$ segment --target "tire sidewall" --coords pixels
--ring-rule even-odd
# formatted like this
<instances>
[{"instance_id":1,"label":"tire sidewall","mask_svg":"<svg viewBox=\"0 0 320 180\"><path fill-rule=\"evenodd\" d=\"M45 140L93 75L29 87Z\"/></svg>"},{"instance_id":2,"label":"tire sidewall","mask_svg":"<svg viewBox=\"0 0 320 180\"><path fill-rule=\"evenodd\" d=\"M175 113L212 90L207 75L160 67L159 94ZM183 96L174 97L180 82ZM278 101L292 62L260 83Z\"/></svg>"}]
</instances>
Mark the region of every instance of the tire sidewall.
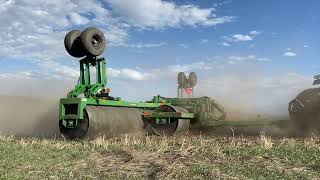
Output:
<instances>
[{"instance_id":1,"label":"tire sidewall","mask_svg":"<svg viewBox=\"0 0 320 180\"><path fill-rule=\"evenodd\" d=\"M66 36L65 35L64 43L66 51L72 56L75 57L80 58L84 56L85 56L85 54L82 47L81 48L80 38L81 32L78 30L73 30L69 32L68 32Z\"/></svg>"},{"instance_id":2,"label":"tire sidewall","mask_svg":"<svg viewBox=\"0 0 320 180\"><path fill-rule=\"evenodd\" d=\"M106 46L106 41L103 32L98 29L93 27L90 27L86 29L81 33L80 37L83 49L85 50L87 56L97 56L101 55L104 51ZM91 41L94 36L98 36L100 38L99 47L100 48L96 48L92 45Z\"/></svg>"}]
</instances>

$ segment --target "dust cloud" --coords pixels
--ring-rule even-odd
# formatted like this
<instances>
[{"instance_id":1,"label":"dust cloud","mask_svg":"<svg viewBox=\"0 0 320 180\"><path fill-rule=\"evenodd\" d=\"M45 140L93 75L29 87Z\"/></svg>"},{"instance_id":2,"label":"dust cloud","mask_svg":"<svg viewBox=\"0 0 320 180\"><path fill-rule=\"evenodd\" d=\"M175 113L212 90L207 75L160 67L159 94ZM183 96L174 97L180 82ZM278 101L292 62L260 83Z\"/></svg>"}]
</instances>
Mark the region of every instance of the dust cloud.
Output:
<instances>
[{"instance_id":1,"label":"dust cloud","mask_svg":"<svg viewBox=\"0 0 320 180\"><path fill-rule=\"evenodd\" d=\"M0 96L0 131L1 135L12 135L18 137L39 137L48 138L61 137L58 125L58 112L59 98L66 96L67 90L72 88L72 82L53 80L48 79L47 81L43 80L30 79L22 80L14 80L1 79Z\"/></svg>"},{"instance_id":2,"label":"dust cloud","mask_svg":"<svg viewBox=\"0 0 320 180\"><path fill-rule=\"evenodd\" d=\"M310 87L311 82L304 79L297 75L283 72L284 73L270 75L270 72L265 72L264 68L251 63L245 63L247 64L235 66L235 65L227 69L219 70L223 72L217 72L207 73L210 75L204 77L199 76L199 81L194 93L198 96L209 96L215 99L224 106L228 114L228 119L231 120L242 119L240 120L257 119L258 117L273 118L288 118L288 103L300 92L305 89Z\"/></svg>"},{"instance_id":3,"label":"dust cloud","mask_svg":"<svg viewBox=\"0 0 320 180\"><path fill-rule=\"evenodd\" d=\"M306 80L295 74L283 74L270 78L263 70L263 69L253 64L248 64L245 66L240 67L238 66L230 69L226 69L223 74L216 73L199 81L195 93L199 96L209 96L216 100L223 105L227 114L227 120L240 121L256 120L259 121L280 121L280 123L268 126L226 127L208 130L202 130L207 132L225 135L258 135L262 132L272 136L294 136L296 131L301 128L294 125L289 121L288 104L291 100L295 98L299 92L310 87L311 82Z\"/></svg>"},{"instance_id":4,"label":"dust cloud","mask_svg":"<svg viewBox=\"0 0 320 180\"><path fill-rule=\"evenodd\" d=\"M0 135L12 135L16 137L29 137L52 138L61 138L58 124L59 114L59 100L61 97L65 97L68 91L73 88L75 82L69 81L60 81L52 79L47 81L32 79L27 79L25 80L0 80L0 84L4 85L0 87L0 91L3 95L0 94ZM143 122L141 118L141 111L137 109L127 108L123 108L101 107L100 111L95 109L94 107L88 107L92 116L88 137L96 137L102 135L108 137L122 136L122 134L137 135L143 134Z\"/></svg>"},{"instance_id":5,"label":"dust cloud","mask_svg":"<svg viewBox=\"0 0 320 180\"><path fill-rule=\"evenodd\" d=\"M220 75L216 74L206 78L199 76L199 81L195 91L195 96L209 96L215 99L224 106L227 113L227 120L288 120L288 102L292 99L302 90L307 88L309 83L302 80L295 84L291 82L283 83L287 81L287 76L275 80L271 80L265 77L259 68L254 66L244 68L232 69ZM58 102L60 97L65 97L68 91L74 87L75 81L49 79L45 80L30 79L28 80L11 80L1 79L0 93L5 95L0 95L0 132L5 135L12 134L16 136L49 137L61 137L58 127ZM287 135L291 127L285 126L283 127L274 126L270 127L244 127L231 129L237 134L253 132L256 136L260 131L271 132L268 134L278 134ZM222 131L230 135L232 130L228 127ZM171 97L175 97L175 87L172 87L173 96ZM292 88L293 85L300 88ZM118 130L122 129L119 124ZM126 94L121 94L124 98ZM159 90L160 95L163 92ZM213 130L215 133L219 130ZM122 118L121 121L126 122ZM115 128L111 130L117 131Z\"/></svg>"},{"instance_id":6,"label":"dust cloud","mask_svg":"<svg viewBox=\"0 0 320 180\"><path fill-rule=\"evenodd\" d=\"M52 137L59 136L58 121L58 102L54 100L44 99L39 99L28 97L10 96L0 95L0 131L2 135L12 135L20 137Z\"/></svg>"}]
</instances>

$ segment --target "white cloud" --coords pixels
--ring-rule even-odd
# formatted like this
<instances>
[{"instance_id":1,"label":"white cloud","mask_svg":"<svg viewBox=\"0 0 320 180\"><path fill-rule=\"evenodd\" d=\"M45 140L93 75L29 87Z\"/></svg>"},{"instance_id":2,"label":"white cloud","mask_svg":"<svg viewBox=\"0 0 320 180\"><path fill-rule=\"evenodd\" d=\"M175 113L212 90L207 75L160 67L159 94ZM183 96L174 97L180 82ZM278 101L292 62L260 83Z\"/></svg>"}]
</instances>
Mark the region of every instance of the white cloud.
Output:
<instances>
[{"instance_id":1,"label":"white cloud","mask_svg":"<svg viewBox=\"0 0 320 180\"><path fill-rule=\"evenodd\" d=\"M34 76L35 72L31 71L21 71L23 72L9 73L0 73L0 79L7 79L11 80L16 79L32 79L36 76Z\"/></svg>"},{"instance_id":2,"label":"white cloud","mask_svg":"<svg viewBox=\"0 0 320 180\"><path fill-rule=\"evenodd\" d=\"M180 43L179 46L183 48L188 48L189 46L183 43Z\"/></svg>"},{"instance_id":3,"label":"white cloud","mask_svg":"<svg viewBox=\"0 0 320 180\"><path fill-rule=\"evenodd\" d=\"M257 31L251 31L247 34L235 34L228 36L224 36L223 38L228 41L231 42L235 42L250 41L254 40L256 37L257 36L261 34L261 32Z\"/></svg>"},{"instance_id":4,"label":"white cloud","mask_svg":"<svg viewBox=\"0 0 320 180\"><path fill-rule=\"evenodd\" d=\"M295 57L297 54L294 52L289 51L287 52L286 52L282 55L284 56L291 57Z\"/></svg>"},{"instance_id":5,"label":"white cloud","mask_svg":"<svg viewBox=\"0 0 320 180\"><path fill-rule=\"evenodd\" d=\"M235 42L242 41L249 41L253 40L253 37L252 37L248 35L236 34L235 33L232 37Z\"/></svg>"},{"instance_id":6,"label":"white cloud","mask_svg":"<svg viewBox=\"0 0 320 180\"><path fill-rule=\"evenodd\" d=\"M89 19L83 16L82 16L78 13L71 13L69 14L70 20L71 22L76 25L83 25L88 23L89 21Z\"/></svg>"},{"instance_id":7,"label":"white cloud","mask_svg":"<svg viewBox=\"0 0 320 180\"><path fill-rule=\"evenodd\" d=\"M137 70L128 68L116 69L112 68L108 68L108 75L112 76L110 77L122 78L130 80L138 80L138 81L151 79L151 78L155 77L152 74L152 73L141 72Z\"/></svg>"},{"instance_id":8,"label":"white cloud","mask_svg":"<svg viewBox=\"0 0 320 180\"><path fill-rule=\"evenodd\" d=\"M134 80L144 80L152 76L150 75L152 74L147 73L143 73L133 69L125 68L126 69L122 69L120 74L123 74L123 76Z\"/></svg>"},{"instance_id":9,"label":"white cloud","mask_svg":"<svg viewBox=\"0 0 320 180\"><path fill-rule=\"evenodd\" d=\"M268 58L257 58L257 61L260 62L269 62L272 61Z\"/></svg>"},{"instance_id":10,"label":"white cloud","mask_svg":"<svg viewBox=\"0 0 320 180\"><path fill-rule=\"evenodd\" d=\"M208 43L209 40L207 39L201 39L200 43L203 44Z\"/></svg>"},{"instance_id":11,"label":"white cloud","mask_svg":"<svg viewBox=\"0 0 320 180\"><path fill-rule=\"evenodd\" d=\"M72 28L79 26L77 25L97 26L106 32L109 44L119 44L124 43L127 39L127 31L125 26L110 15L111 12L105 8L103 4L97 1L90 1L81 0L77 1L67 0L60 0L50 1L40 0L32 1L22 0L20 1L6 1L1 4L0 15L0 23L1 21L0 32L0 58L9 57L19 59L24 59L36 61L41 60L66 58L66 53L63 44L64 35Z\"/></svg>"},{"instance_id":12,"label":"white cloud","mask_svg":"<svg viewBox=\"0 0 320 180\"><path fill-rule=\"evenodd\" d=\"M131 16L126 20L120 20L117 14L109 9L102 3L95 0L91 1L81 0L77 1L65 0L47 1L43 0L27 1L28 0L12 1L2 1L0 9L0 20L1 24L0 31L0 59L10 58L17 59L30 60L36 63L53 60L70 58L64 49L63 40L66 33L70 30L83 25L90 26L96 26L103 30L108 41L108 46L122 46L132 48L148 48L164 46L167 43L144 43L132 44L128 43L129 36L128 32L131 27L128 23L132 21L131 17L139 22L140 14L143 22L146 22L145 27L149 27L148 23L153 22L149 25L154 28L161 27L170 27L182 25L198 26L196 25L209 26L228 21L231 17L218 17L216 15L213 8L200 8L194 5L188 5L180 6L170 2L157 0L151 1L117 1L108 1L113 8L117 7L121 7L129 5L128 9ZM151 13L149 21L142 18ZM139 11L145 7L149 8L144 11ZM129 6L133 3L135 5Z\"/></svg>"},{"instance_id":13,"label":"white cloud","mask_svg":"<svg viewBox=\"0 0 320 180\"><path fill-rule=\"evenodd\" d=\"M201 8L195 5L177 5L173 2L166 1L162 0L134 0L136 1L128 0L104 0L109 3L114 11L118 13L124 20L134 26L142 28L155 28L176 27L185 25L188 26L214 26L218 24L222 24L228 22L230 22L235 18L230 16L217 17L214 8Z\"/></svg>"},{"instance_id":14,"label":"white cloud","mask_svg":"<svg viewBox=\"0 0 320 180\"><path fill-rule=\"evenodd\" d=\"M48 73L48 75L49 77L51 73L52 74L56 75L56 78L64 78L77 79L79 76L79 71L78 66L70 66L59 63L55 61L46 61L44 62L38 63L38 66L42 68L42 74L44 74ZM46 71L48 72L45 72Z\"/></svg>"},{"instance_id":15,"label":"white cloud","mask_svg":"<svg viewBox=\"0 0 320 180\"><path fill-rule=\"evenodd\" d=\"M131 48L139 48L137 49L144 48L150 48L159 47L167 45L167 43L162 42L160 43L146 43L130 44L124 44L120 46Z\"/></svg>"},{"instance_id":16,"label":"white cloud","mask_svg":"<svg viewBox=\"0 0 320 180\"><path fill-rule=\"evenodd\" d=\"M272 60L271 59L264 57L258 57L255 55L250 54L252 55L242 56L230 56L226 58L222 57L217 57L211 58L213 59L208 58L205 60L201 61L197 61L187 64L183 64L169 65L168 68L170 72L187 72L199 70L206 70L219 69L224 68L226 64L233 65L239 64L242 63L249 63L253 64L270 62Z\"/></svg>"},{"instance_id":17,"label":"white cloud","mask_svg":"<svg viewBox=\"0 0 320 180\"><path fill-rule=\"evenodd\" d=\"M207 62L201 61L200 62L196 62L189 64L182 64L172 65L168 66L169 71L174 72L185 72L195 70L209 70L213 68L213 64Z\"/></svg>"},{"instance_id":18,"label":"white cloud","mask_svg":"<svg viewBox=\"0 0 320 180\"><path fill-rule=\"evenodd\" d=\"M247 56L229 56L228 59L229 60L228 63L233 65L236 64L240 63L241 62L270 62L271 60L271 59L264 57L256 57L256 55L249 55Z\"/></svg>"},{"instance_id":19,"label":"white cloud","mask_svg":"<svg viewBox=\"0 0 320 180\"><path fill-rule=\"evenodd\" d=\"M30 60L35 62L42 61L72 58L66 52L63 45L63 40L66 33L72 29L82 29L82 25L89 26L96 26L103 30L107 38L108 46L121 46L133 48L145 48L158 47L166 45L165 43L147 43L133 44L128 42L132 19L138 22L146 22L141 24L145 27L151 27L155 28L162 27L175 27L181 25L200 26L209 26L220 23L231 21L232 17L217 17L213 8L200 8L195 5L190 5L180 6L170 2L157 0L149 1L144 1L140 0L136 1L106 1L110 6L107 5L97 0L90 1L84 0L72 1L74 0L57 0L53 1L37 0L30 1L26 0L17 1L11 0L6 1L0 0L0 20L1 24L0 29L0 59L17 59ZM129 18L123 19L124 15L120 13L121 19L118 14L110 9L111 4L114 9L129 5L128 7ZM146 7L150 9L139 10ZM144 19L146 14L147 21ZM142 19L139 21L140 15ZM158 7L164 9L157 9Z\"/></svg>"},{"instance_id":20,"label":"white cloud","mask_svg":"<svg viewBox=\"0 0 320 180\"><path fill-rule=\"evenodd\" d=\"M74 65L65 65L56 61L45 61L40 63L40 62L35 64L36 69L34 70L18 72L6 73L0 73L0 79L16 79L20 80L31 79L36 79L41 80L50 79L76 81L79 76L79 67ZM137 69L123 68L118 69L109 67L107 70L108 76L111 77L118 78L126 80L135 80L139 81L144 80L148 80L154 78L153 71L149 71ZM95 68L91 68L92 81L95 81Z\"/></svg>"},{"instance_id":21,"label":"white cloud","mask_svg":"<svg viewBox=\"0 0 320 180\"><path fill-rule=\"evenodd\" d=\"M303 45L304 48L308 48L310 46L308 45Z\"/></svg>"},{"instance_id":22,"label":"white cloud","mask_svg":"<svg viewBox=\"0 0 320 180\"><path fill-rule=\"evenodd\" d=\"M120 70L109 67L107 70L108 72L107 71L108 76L114 77L118 77L120 75L121 71Z\"/></svg>"},{"instance_id":23,"label":"white cloud","mask_svg":"<svg viewBox=\"0 0 320 180\"><path fill-rule=\"evenodd\" d=\"M107 45L112 46L125 46L127 43L129 35L127 31L127 28L116 25L112 25L114 26L109 26L108 29L104 30L103 31L106 36L107 41Z\"/></svg>"},{"instance_id":24,"label":"white cloud","mask_svg":"<svg viewBox=\"0 0 320 180\"><path fill-rule=\"evenodd\" d=\"M0 79L18 79L22 80L29 79L43 79L41 80L48 79L71 80L76 80L79 76L79 72L78 67L67 65L62 64L56 61L46 60L47 61L37 62L33 63L34 67L33 70L29 70L20 72L0 73Z\"/></svg>"},{"instance_id":25,"label":"white cloud","mask_svg":"<svg viewBox=\"0 0 320 180\"><path fill-rule=\"evenodd\" d=\"M254 31L250 31L249 34L254 35L258 35L262 33L260 31L252 30Z\"/></svg>"},{"instance_id":26,"label":"white cloud","mask_svg":"<svg viewBox=\"0 0 320 180\"><path fill-rule=\"evenodd\" d=\"M224 0L226 1L217 2L212 5L215 7L220 7L225 5L228 4L232 3L232 0Z\"/></svg>"},{"instance_id":27,"label":"white cloud","mask_svg":"<svg viewBox=\"0 0 320 180\"><path fill-rule=\"evenodd\" d=\"M222 42L221 45L226 47L230 47L232 45L226 42Z\"/></svg>"}]
</instances>

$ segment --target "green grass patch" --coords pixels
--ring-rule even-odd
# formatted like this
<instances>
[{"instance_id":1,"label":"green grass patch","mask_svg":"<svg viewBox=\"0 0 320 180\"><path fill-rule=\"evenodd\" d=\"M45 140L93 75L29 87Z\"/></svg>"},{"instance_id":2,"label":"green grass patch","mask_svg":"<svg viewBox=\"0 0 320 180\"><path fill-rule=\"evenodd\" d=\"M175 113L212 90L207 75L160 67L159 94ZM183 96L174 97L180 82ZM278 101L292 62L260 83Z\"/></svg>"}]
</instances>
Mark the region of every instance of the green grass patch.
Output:
<instances>
[{"instance_id":1,"label":"green grass patch","mask_svg":"<svg viewBox=\"0 0 320 180\"><path fill-rule=\"evenodd\" d=\"M232 178L241 179L320 179L320 139L273 139L264 137L252 138L216 138L191 136L189 137L130 137L118 139L110 139L100 138L90 141L72 141L37 139L17 139L10 137L0 137L0 179L142 179L228 179Z\"/></svg>"}]
</instances>

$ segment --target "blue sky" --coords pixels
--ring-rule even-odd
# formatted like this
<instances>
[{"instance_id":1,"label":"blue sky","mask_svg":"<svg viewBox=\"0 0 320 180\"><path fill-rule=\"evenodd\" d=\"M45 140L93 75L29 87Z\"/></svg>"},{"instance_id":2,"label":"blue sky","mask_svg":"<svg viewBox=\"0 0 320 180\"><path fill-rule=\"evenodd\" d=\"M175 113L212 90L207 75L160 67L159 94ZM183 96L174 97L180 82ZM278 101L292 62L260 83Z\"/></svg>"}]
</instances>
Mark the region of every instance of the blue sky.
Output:
<instances>
[{"instance_id":1,"label":"blue sky","mask_svg":"<svg viewBox=\"0 0 320 180\"><path fill-rule=\"evenodd\" d=\"M104 55L108 60L110 80L110 86L114 94L130 100L145 100L158 93L168 96L175 96L176 89L176 74L180 71L190 72L195 70L199 75L200 81L196 90L197 96L206 95L211 96L230 106L237 106L239 102L247 102L244 109L265 113L272 112L278 109L285 111L288 101L300 91L311 86L313 75L320 72L320 67L318 63L320 56L318 49L320 40L319 12L320 2L316 0L311 0L306 2L295 0L268 0L263 1L249 0L179 0L175 1L155 0L97 0L87 1L59 0L50 2L42 0L28 1L1 0L0 5L0 42L0 81L7 86L0 89L0 94L12 94L23 84L30 95L36 89L40 91L41 87L33 87L39 84L43 84L54 89L51 95L62 96L72 87L78 76L78 67L77 60L67 55L64 49L63 42L64 34L73 29L83 29L89 26L96 26L104 31L108 42L106 51Z\"/></svg>"}]
</instances>

